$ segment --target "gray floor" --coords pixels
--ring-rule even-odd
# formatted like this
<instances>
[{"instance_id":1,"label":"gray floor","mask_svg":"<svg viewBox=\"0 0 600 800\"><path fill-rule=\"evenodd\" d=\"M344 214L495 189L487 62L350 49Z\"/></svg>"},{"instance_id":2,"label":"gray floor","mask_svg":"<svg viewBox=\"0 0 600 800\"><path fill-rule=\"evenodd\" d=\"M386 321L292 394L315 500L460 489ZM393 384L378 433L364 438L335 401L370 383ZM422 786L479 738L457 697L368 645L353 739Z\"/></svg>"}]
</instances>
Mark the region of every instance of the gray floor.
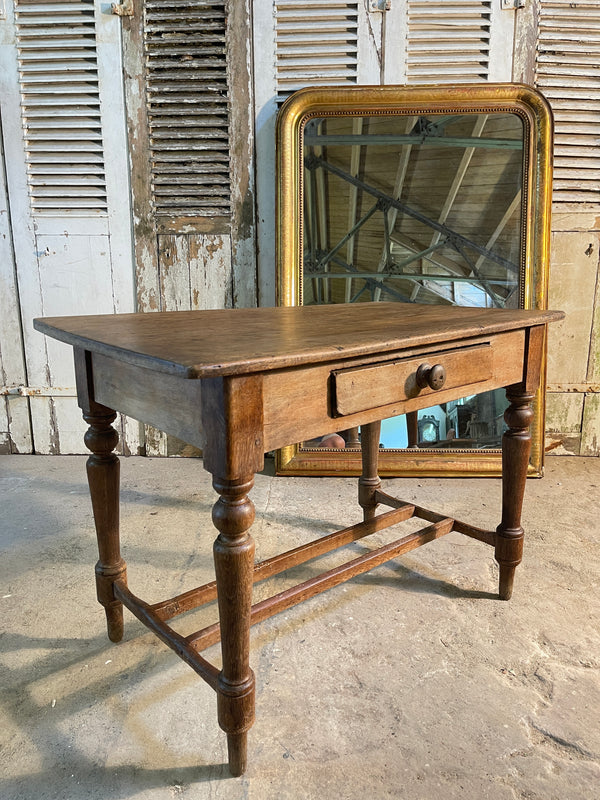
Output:
<instances>
[{"instance_id":1,"label":"gray floor","mask_svg":"<svg viewBox=\"0 0 600 800\"><path fill-rule=\"evenodd\" d=\"M2 703L0 733L0 799L5 800L160 798L254 799L359 798L502 800L594 800L600 796L600 619L598 527L600 459L549 457L545 479L528 481L525 509L526 553L510 603L494 599L497 572L490 548L454 533L268 621L253 630L251 658L257 677L257 721L250 735L250 767L242 779L231 779L225 766L225 737L217 726L214 693L128 613L124 642L114 646L107 640L92 581L95 545L82 457L0 457L1 635ZM200 461L123 459L122 529L131 587L148 600L165 598L211 578L211 488ZM354 479L276 478L262 474L255 486L257 552L260 558L358 520ZM499 480L385 480L390 492L485 527L498 524ZM214 606L180 620L179 629L190 632L216 617ZM329 560L296 571L309 576ZM298 576L273 581L276 591ZM206 652L217 663L218 646ZM257 587L258 598L274 587Z\"/></svg>"}]
</instances>

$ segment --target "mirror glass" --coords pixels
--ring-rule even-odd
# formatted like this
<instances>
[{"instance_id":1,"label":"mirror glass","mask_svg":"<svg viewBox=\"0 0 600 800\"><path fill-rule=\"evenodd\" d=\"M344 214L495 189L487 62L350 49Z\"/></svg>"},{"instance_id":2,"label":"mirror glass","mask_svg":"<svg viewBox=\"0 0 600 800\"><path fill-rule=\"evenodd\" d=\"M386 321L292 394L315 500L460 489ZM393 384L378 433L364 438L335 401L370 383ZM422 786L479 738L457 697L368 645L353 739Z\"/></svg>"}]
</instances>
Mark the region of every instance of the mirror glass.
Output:
<instances>
[{"instance_id":1,"label":"mirror glass","mask_svg":"<svg viewBox=\"0 0 600 800\"><path fill-rule=\"evenodd\" d=\"M523 164L523 123L517 114L404 115L313 118L305 126L303 136L303 300L305 304L377 301L487 307L519 307ZM383 421L381 443L385 448L427 447L500 448L506 402L503 389L418 411L416 442L404 416ZM358 446L350 432L338 432L338 438L328 436L304 446Z\"/></svg>"},{"instance_id":2,"label":"mirror glass","mask_svg":"<svg viewBox=\"0 0 600 800\"><path fill-rule=\"evenodd\" d=\"M545 307L547 263L550 118L542 97L531 90L504 84L450 90L446 88L366 87L349 90L301 90L283 106L278 129L278 257L279 303L284 304L360 303L377 301L498 308ZM382 422L380 466L382 474L492 474L500 471L500 450L506 404L504 389L460 399ZM304 442L279 455L278 471L287 473L354 474L359 468L360 430L332 430L315 440ZM532 457L541 463L540 442L543 417L539 396Z\"/></svg>"}]
</instances>

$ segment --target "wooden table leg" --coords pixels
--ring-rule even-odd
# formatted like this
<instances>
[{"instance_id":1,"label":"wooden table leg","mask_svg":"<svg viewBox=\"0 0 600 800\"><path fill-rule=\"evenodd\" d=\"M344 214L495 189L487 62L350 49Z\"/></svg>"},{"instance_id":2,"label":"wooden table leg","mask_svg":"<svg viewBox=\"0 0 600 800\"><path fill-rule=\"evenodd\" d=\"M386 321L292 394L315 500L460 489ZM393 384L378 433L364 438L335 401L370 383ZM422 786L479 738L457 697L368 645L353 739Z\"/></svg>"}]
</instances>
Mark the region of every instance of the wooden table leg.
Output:
<instances>
[{"instance_id":1,"label":"wooden table leg","mask_svg":"<svg viewBox=\"0 0 600 800\"><path fill-rule=\"evenodd\" d=\"M418 412L407 412L406 416L408 447L410 449L418 448Z\"/></svg>"},{"instance_id":2,"label":"wooden table leg","mask_svg":"<svg viewBox=\"0 0 600 800\"><path fill-rule=\"evenodd\" d=\"M378 474L378 463L380 436L381 422L379 421L361 426L362 474L359 480L359 503L363 509L363 517L365 521L375 518L377 504L375 495L382 485Z\"/></svg>"},{"instance_id":3,"label":"wooden table leg","mask_svg":"<svg viewBox=\"0 0 600 800\"><path fill-rule=\"evenodd\" d=\"M98 601L105 607L109 639L114 642L120 641L123 635L123 607L121 602L115 599L113 585L116 580L126 581L126 565L120 554L119 531L119 483L120 467L118 458L113 452L118 442L118 433L112 426L117 414L110 409L92 402L92 408L83 414L85 420L90 426L85 435L85 444L92 453L87 462L87 475L93 510L98 545L99 557L95 570Z\"/></svg>"},{"instance_id":4,"label":"wooden table leg","mask_svg":"<svg viewBox=\"0 0 600 800\"><path fill-rule=\"evenodd\" d=\"M359 436L359 426L347 429L346 444L346 448L353 449L357 449L361 447L361 442Z\"/></svg>"},{"instance_id":5,"label":"wooden table leg","mask_svg":"<svg viewBox=\"0 0 600 800\"><path fill-rule=\"evenodd\" d=\"M254 675L249 665L250 617L252 597L254 542L249 532L255 516L254 506L248 495L253 483L253 477L239 481L213 478L213 486L220 496L213 509L213 522L219 533L214 545L214 557L221 631L222 667L217 688L219 725L227 734L230 773L236 777L244 773L247 761L247 732L254 722L255 688Z\"/></svg>"},{"instance_id":6,"label":"wooden table leg","mask_svg":"<svg viewBox=\"0 0 600 800\"><path fill-rule=\"evenodd\" d=\"M499 593L500 599L507 600L511 598L515 571L522 558L524 533L521 523L521 515L531 443L529 428L534 415L531 406L533 394L525 392L520 385L507 387L506 396L510 403L503 416L508 426L502 440L502 520L496 531L495 557L500 566Z\"/></svg>"}]
</instances>

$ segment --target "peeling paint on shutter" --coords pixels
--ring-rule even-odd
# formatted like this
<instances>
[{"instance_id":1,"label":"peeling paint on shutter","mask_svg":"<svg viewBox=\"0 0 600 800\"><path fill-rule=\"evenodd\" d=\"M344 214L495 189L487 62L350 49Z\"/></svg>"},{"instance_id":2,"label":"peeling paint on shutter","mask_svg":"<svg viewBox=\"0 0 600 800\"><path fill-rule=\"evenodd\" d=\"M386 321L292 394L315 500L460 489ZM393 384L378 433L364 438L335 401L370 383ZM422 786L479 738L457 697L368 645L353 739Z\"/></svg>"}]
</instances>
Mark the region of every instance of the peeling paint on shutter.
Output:
<instances>
[{"instance_id":1,"label":"peeling paint on shutter","mask_svg":"<svg viewBox=\"0 0 600 800\"><path fill-rule=\"evenodd\" d=\"M536 64L536 83L550 101L555 117L554 182L554 202L600 202L600 0L586 0L582 2L567 0L553 0L541 3Z\"/></svg>"},{"instance_id":2,"label":"peeling paint on shutter","mask_svg":"<svg viewBox=\"0 0 600 800\"><path fill-rule=\"evenodd\" d=\"M492 2L480 0L408 0L407 81L412 84L470 82L488 79L489 70Z\"/></svg>"},{"instance_id":3,"label":"peeling paint on shutter","mask_svg":"<svg viewBox=\"0 0 600 800\"><path fill-rule=\"evenodd\" d=\"M94 0L66 0L59 2L37 2L19 2L15 10L19 74L30 200L33 213L37 215L73 215L105 214L107 209L96 46Z\"/></svg>"},{"instance_id":4,"label":"peeling paint on shutter","mask_svg":"<svg viewBox=\"0 0 600 800\"><path fill-rule=\"evenodd\" d=\"M150 144L152 199L157 217L200 217L225 216L230 213L228 82L225 46L226 38L226 3L207 0L146 0L144 7L144 45L146 60L147 101Z\"/></svg>"},{"instance_id":5,"label":"peeling paint on shutter","mask_svg":"<svg viewBox=\"0 0 600 800\"><path fill-rule=\"evenodd\" d=\"M356 84L358 80L358 48L359 2L341 2L337 0L276 0L276 79L278 95L285 97L293 91L306 86Z\"/></svg>"}]
</instances>

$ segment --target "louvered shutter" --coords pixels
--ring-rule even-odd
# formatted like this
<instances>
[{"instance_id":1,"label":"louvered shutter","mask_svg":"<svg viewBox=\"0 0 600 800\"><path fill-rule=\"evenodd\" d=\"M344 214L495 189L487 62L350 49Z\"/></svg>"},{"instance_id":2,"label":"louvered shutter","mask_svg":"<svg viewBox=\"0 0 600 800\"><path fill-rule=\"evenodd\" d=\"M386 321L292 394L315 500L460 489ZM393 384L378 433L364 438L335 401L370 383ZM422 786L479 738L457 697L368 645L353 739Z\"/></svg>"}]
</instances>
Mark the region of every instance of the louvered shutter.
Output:
<instances>
[{"instance_id":1,"label":"louvered shutter","mask_svg":"<svg viewBox=\"0 0 600 800\"><path fill-rule=\"evenodd\" d=\"M96 0L5 0L6 16L0 19L0 99L14 264L26 366L26 380L8 388L28 403L35 451L45 453L84 452L83 435L85 427L77 406L71 353L64 344L46 340L33 330L32 318L45 315L94 314L133 310L134 293L128 175L119 49L119 22ZM128 446L137 447L137 423L125 437ZM4 329L0 324L1 347L5 346Z\"/></svg>"},{"instance_id":2,"label":"louvered shutter","mask_svg":"<svg viewBox=\"0 0 600 800\"><path fill-rule=\"evenodd\" d=\"M248 122L250 104L248 16L247 5L216 0L146 0L134 7L134 15L123 19L126 106L131 162L135 249L139 307L142 311L251 305L255 302L255 283L250 277L253 272L252 130ZM205 253L194 275L195 253Z\"/></svg>"},{"instance_id":3,"label":"louvered shutter","mask_svg":"<svg viewBox=\"0 0 600 800\"><path fill-rule=\"evenodd\" d=\"M129 132L138 311L168 311L255 305L256 298L253 162L254 144L251 122L249 4L220 0L145 0L134 5L133 16L123 18L123 49L127 121ZM154 455L186 451L182 443L146 428L146 452Z\"/></svg>"},{"instance_id":4,"label":"louvered shutter","mask_svg":"<svg viewBox=\"0 0 600 800\"><path fill-rule=\"evenodd\" d=\"M107 204L96 48L94 0L66 0L60 3L20 2L15 9L22 118L24 130L30 200L33 214L41 215L107 213Z\"/></svg>"},{"instance_id":5,"label":"louvered shutter","mask_svg":"<svg viewBox=\"0 0 600 800\"><path fill-rule=\"evenodd\" d=\"M490 70L490 57L492 0L408 0L407 62L406 67L407 82L415 84L468 82L488 79Z\"/></svg>"},{"instance_id":6,"label":"louvered shutter","mask_svg":"<svg viewBox=\"0 0 600 800\"><path fill-rule=\"evenodd\" d=\"M536 64L536 82L551 103L555 115L554 202L600 202L600 0L589 0L574 3L569 0L541 2Z\"/></svg>"},{"instance_id":7,"label":"louvered shutter","mask_svg":"<svg viewBox=\"0 0 600 800\"><path fill-rule=\"evenodd\" d=\"M317 0L278 0L275 5L276 47L276 81L278 94L283 97L304 86L357 84L358 77L359 3Z\"/></svg>"},{"instance_id":8,"label":"louvered shutter","mask_svg":"<svg viewBox=\"0 0 600 800\"><path fill-rule=\"evenodd\" d=\"M229 132L227 64L225 48L226 38L226 3L207 0L167 0L146 0L144 7L144 43L146 62L147 107L150 144L152 202L157 218L182 217L187 218L228 216L230 211Z\"/></svg>"}]
</instances>

